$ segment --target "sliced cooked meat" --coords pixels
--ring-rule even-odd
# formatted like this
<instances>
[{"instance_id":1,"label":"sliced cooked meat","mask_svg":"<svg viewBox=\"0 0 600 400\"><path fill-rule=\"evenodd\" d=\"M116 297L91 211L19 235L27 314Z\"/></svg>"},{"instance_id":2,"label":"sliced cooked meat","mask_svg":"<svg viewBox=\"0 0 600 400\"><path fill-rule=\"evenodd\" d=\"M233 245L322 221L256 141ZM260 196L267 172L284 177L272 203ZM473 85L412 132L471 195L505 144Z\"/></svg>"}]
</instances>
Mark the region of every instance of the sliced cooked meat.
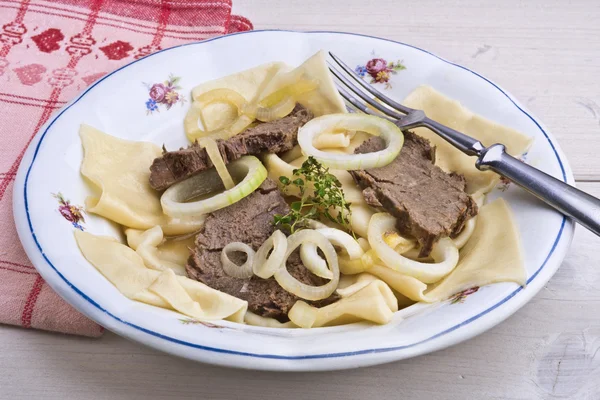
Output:
<instances>
[{"instance_id":1,"label":"sliced cooked meat","mask_svg":"<svg viewBox=\"0 0 600 400\"><path fill-rule=\"evenodd\" d=\"M466 183L463 175L447 173L435 165L435 148L425 139L411 132L405 132L405 142L400 154L392 163L380 168L351 171L353 178L363 190L363 196L368 204L374 207L382 207L397 219L397 227L400 232L416 239L422 247L419 256L424 257L430 254L433 244L441 238L459 234L468 219L477 214L477 204L465 191ZM375 137L368 140L356 149L354 153L369 153L385 148L385 143L381 138Z\"/></svg>"},{"instance_id":2,"label":"sliced cooked meat","mask_svg":"<svg viewBox=\"0 0 600 400\"><path fill-rule=\"evenodd\" d=\"M254 193L230 206L208 215L202 230L197 236L195 248L191 250L191 254L186 268L188 277L200 281L213 288L247 301L249 305L249 310L261 316L275 318L283 322L288 320L287 315L289 310L299 298L283 289L273 278L264 279L254 276L248 280L231 277L224 272L220 260L221 250L229 243L236 241L246 243L256 251L275 230L272 224L274 214L285 214L289 212L289 207L278 190L274 181L267 179ZM303 266L297 251L288 258L287 268L294 277L304 283L315 286L322 285L328 282L312 274ZM322 306L334 302L338 297L334 295L327 299L312 304Z\"/></svg>"},{"instance_id":3,"label":"sliced cooked meat","mask_svg":"<svg viewBox=\"0 0 600 400\"><path fill-rule=\"evenodd\" d=\"M313 113L298 104L295 109L287 116L281 119L257 125L227 140L217 140L217 144L224 162L229 163L245 155L256 155L264 152L279 153L292 149L297 143L297 134L300 127L313 118ZM163 190L176 183L213 166L205 150L195 143L185 149L163 153L162 157L156 158L150 168L150 185L157 190Z\"/></svg>"}]
</instances>

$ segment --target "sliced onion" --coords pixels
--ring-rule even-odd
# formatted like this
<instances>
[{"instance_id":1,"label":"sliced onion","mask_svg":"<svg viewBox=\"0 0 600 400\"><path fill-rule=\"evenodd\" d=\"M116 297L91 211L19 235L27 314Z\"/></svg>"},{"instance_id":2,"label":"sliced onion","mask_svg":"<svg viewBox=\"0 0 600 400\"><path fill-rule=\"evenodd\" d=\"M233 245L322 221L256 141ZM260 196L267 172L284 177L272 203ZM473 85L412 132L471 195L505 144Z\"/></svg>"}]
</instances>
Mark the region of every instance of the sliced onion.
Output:
<instances>
[{"instance_id":1,"label":"sliced onion","mask_svg":"<svg viewBox=\"0 0 600 400\"><path fill-rule=\"evenodd\" d=\"M262 244L256 253L252 269L253 269L254 274L263 279L267 279L274 275L275 272L284 265L286 258L287 245L288 245L286 236L279 230L277 230Z\"/></svg>"},{"instance_id":2,"label":"sliced onion","mask_svg":"<svg viewBox=\"0 0 600 400\"><path fill-rule=\"evenodd\" d=\"M250 105L246 105L242 110L245 115L263 122L267 122L283 118L293 111L296 105L296 99L290 96L286 96L282 101L271 107L263 107Z\"/></svg>"},{"instance_id":3,"label":"sliced onion","mask_svg":"<svg viewBox=\"0 0 600 400\"><path fill-rule=\"evenodd\" d=\"M236 92L230 89L215 89L202 94L197 97L188 111L184 120L184 128L187 136L190 141L203 137L211 137L217 139L227 139L245 130L255 119L241 113L242 109L247 102L243 96ZM227 103L232 105L238 109L238 116L230 125L211 131L204 131L198 127L198 120L202 114L202 110L209 105L215 103Z\"/></svg>"},{"instance_id":4,"label":"sliced onion","mask_svg":"<svg viewBox=\"0 0 600 400\"><path fill-rule=\"evenodd\" d=\"M161 197L161 204L165 214L174 217L200 216L231 205L250 194L260 186L267 176L267 171L260 161L255 156L244 156L228 165L228 170L241 181L237 185L230 189L206 199L193 202L184 202L189 199L214 192L222 188L222 183L214 169L206 170L168 188Z\"/></svg>"},{"instance_id":5,"label":"sliced onion","mask_svg":"<svg viewBox=\"0 0 600 400\"><path fill-rule=\"evenodd\" d=\"M312 156L325 166L336 169L355 170L374 168L385 166L394 160L401 150L404 140L401 130L393 123L385 119L369 115L359 114L330 114L313 119L299 129L298 142L306 156ZM316 149L313 143L316 137L324 132L329 132L341 129L363 131L383 138L386 144L386 149L377 152L361 154L348 154L330 153Z\"/></svg>"},{"instance_id":6,"label":"sliced onion","mask_svg":"<svg viewBox=\"0 0 600 400\"><path fill-rule=\"evenodd\" d=\"M311 221L310 226L314 227L316 231L322 234L333 244L342 247L346 254L349 260L355 260L360 258L364 252L358 242L349 234L339 229L329 227L317 221ZM327 266L326 262L318 253L316 244L311 242L301 244L300 255L303 263L313 274L326 279L331 279L333 275Z\"/></svg>"},{"instance_id":7,"label":"sliced onion","mask_svg":"<svg viewBox=\"0 0 600 400\"><path fill-rule=\"evenodd\" d=\"M203 138L199 140L199 144L206 149L207 154L209 158L213 164L223 183L224 187L228 190L233 188L235 184L232 178L227 169L219 149L215 140L211 138Z\"/></svg>"},{"instance_id":8,"label":"sliced onion","mask_svg":"<svg viewBox=\"0 0 600 400\"><path fill-rule=\"evenodd\" d=\"M357 259L361 257L364 252L359 243L349 234L339 229L332 228L326 227L328 228L320 228L316 230L318 232L322 234L333 244L342 247L343 249L351 260Z\"/></svg>"},{"instance_id":9,"label":"sliced onion","mask_svg":"<svg viewBox=\"0 0 600 400\"><path fill-rule=\"evenodd\" d=\"M314 230L305 229L297 232L288 237L288 247L286 253L286 258L299 246L304 243L311 242L316 244L322 251L333 275L331 280L327 284L320 286L313 286L307 285L299 281L290 274L285 266L277 270L274 277L282 288L291 293L301 298L314 301L327 298L335 291L339 282L340 274L337 255L333 246L324 235Z\"/></svg>"},{"instance_id":10,"label":"sliced onion","mask_svg":"<svg viewBox=\"0 0 600 400\"><path fill-rule=\"evenodd\" d=\"M327 263L318 253L318 249L316 245L312 242L308 242L302 244L300 248L300 255L303 265L310 271L317 276L327 279L331 279L333 276L332 272L327 268Z\"/></svg>"},{"instance_id":11,"label":"sliced onion","mask_svg":"<svg viewBox=\"0 0 600 400\"><path fill-rule=\"evenodd\" d=\"M240 242L233 242L228 244L222 249L221 256L221 262L224 272L230 276L241 279L247 279L253 276L253 265L255 253L253 249L247 244ZM228 253L237 251L245 253L247 257L246 261L240 267L229 258Z\"/></svg>"},{"instance_id":12,"label":"sliced onion","mask_svg":"<svg viewBox=\"0 0 600 400\"><path fill-rule=\"evenodd\" d=\"M471 236L475 228L476 223L477 219L477 216L474 216L466 222L462 230L453 240L456 247L460 249L465 245Z\"/></svg>"},{"instance_id":13,"label":"sliced onion","mask_svg":"<svg viewBox=\"0 0 600 400\"><path fill-rule=\"evenodd\" d=\"M373 215L369 223L368 232L368 239L371 246L377 256L387 267L420 280L425 283L432 283L436 282L452 271L458 262L459 256L458 249L450 238L442 238L432 248L431 256L436 263L425 263L412 260L401 255L389 246L384 240L383 235L387 232L395 230L396 219L387 213L379 213Z\"/></svg>"}]
</instances>

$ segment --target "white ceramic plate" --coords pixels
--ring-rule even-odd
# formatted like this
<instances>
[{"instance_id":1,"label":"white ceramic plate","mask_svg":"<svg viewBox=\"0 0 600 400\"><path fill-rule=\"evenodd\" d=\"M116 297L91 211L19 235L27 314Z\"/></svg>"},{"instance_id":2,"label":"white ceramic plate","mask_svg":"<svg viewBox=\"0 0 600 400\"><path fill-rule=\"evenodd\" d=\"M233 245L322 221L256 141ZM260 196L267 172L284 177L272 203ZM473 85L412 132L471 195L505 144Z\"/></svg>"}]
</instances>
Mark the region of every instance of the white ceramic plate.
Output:
<instances>
[{"instance_id":1,"label":"white ceramic plate","mask_svg":"<svg viewBox=\"0 0 600 400\"><path fill-rule=\"evenodd\" d=\"M574 224L515 187L498 188L491 195L506 198L514 212L524 248L528 280L526 289L510 282L484 287L469 296L431 306L417 305L399 312L396 321L384 326L362 324L307 330L283 330L253 327L226 322L210 325L182 323L180 314L132 301L124 297L80 255L72 231L79 228L97 234L119 235L116 227L102 218L85 214L85 221L75 221L64 208L61 215L58 200L51 194L60 192L71 206L82 205L90 190L79 174L82 150L78 134L79 125L84 122L113 135L132 140L152 141L170 148L186 145L182 122L189 103L173 105L169 110L164 103L149 103L149 85L165 81L171 76L179 77L180 92L186 99L195 84L246 69L270 61L283 61L296 66L320 49L330 50L353 66L365 66L368 60L377 57L393 62L401 60L407 68L392 75L387 90L385 83L377 86L399 101L419 84L428 84L462 103L475 112L534 137L535 143L528 155L528 162L573 185L571 169L552 135L512 96L487 79L467 69L412 46L388 40L353 34L326 32L255 31L227 36L164 50L125 66L99 80L53 117L40 131L29 147L20 167L14 190L14 214L20 238L31 261L51 287L80 311L112 331L155 348L180 356L209 363L243 368L281 370L329 370L372 365L420 355L458 343L485 331L508 317L533 297L557 270L571 242Z\"/></svg>"}]
</instances>

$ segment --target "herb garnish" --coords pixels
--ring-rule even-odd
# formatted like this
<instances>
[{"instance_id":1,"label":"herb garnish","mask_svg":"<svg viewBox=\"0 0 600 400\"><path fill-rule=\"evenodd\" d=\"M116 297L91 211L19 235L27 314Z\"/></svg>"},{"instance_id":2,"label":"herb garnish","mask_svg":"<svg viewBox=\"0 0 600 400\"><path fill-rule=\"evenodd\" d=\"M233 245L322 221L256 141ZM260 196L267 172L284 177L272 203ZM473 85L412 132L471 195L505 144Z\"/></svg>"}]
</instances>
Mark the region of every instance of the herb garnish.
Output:
<instances>
[{"instance_id":1,"label":"herb garnish","mask_svg":"<svg viewBox=\"0 0 600 400\"><path fill-rule=\"evenodd\" d=\"M279 179L285 193L287 188L292 187L298 188L301 199L291 203L289 213L285 215L275 214L274 219L274 224L293 233L297 230L308 226L309 220L318 220L322 215L332 221L340 224L350 231L349 225L351 216L350 205L345 200L341 183L334 175L329 173L329 169L322 166L312 155L302 164L301 168L293 170L293 180L283 175ZM337 211L337 216L332 215L333 210Z\"/></svg>"}]
</instances>

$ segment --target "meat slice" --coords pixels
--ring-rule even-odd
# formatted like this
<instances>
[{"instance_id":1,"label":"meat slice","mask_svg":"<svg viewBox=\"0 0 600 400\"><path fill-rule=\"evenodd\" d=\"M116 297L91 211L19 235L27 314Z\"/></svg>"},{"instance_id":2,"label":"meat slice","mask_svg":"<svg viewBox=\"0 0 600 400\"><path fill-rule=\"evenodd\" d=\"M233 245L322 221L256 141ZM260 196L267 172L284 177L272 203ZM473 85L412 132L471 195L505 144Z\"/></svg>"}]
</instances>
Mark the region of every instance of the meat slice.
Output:
<instances>
[{"instance_id":1,"label":"meat slice","mask_svg":"<svg viewBox=\"0 0 600 400\"><path fill-rule=\"evenodd\" d=\"M399 155L392 163L380 168L351 171L353 178L363 190L363 196L368 204L374 207L381 207L396 218L399 232L416 239L422 247L419 256L424 257L430 254L433 244L443 237L453 237L459 233L468 219L477 214L478 210L476 203L465 191L466 183L463 175L447 173L435 165L435 148L425 139L411 132L405 132L404 145ZM381 138L375 137L368 140L356 149L354 153L370 153L385 148L385 143Z\"/></svg>"},{"instance_id":2,"label":"meat slice","mask_svg":"<svg viewBox=\"0 0 600 400\"><path fill-rule=\"evenodd\" d=\"M221 251L226 244L236 241L246 243L256 251L275 230L272 224L274 214L285 214L289 212L289 207L278 190L274 181L267 179L254 193L230 206L212 213L207 217L204 227L198 235L186 268L188 276L213 288L244 300L248 301L250 311L265 317L271 317L283 322L288 320L287 315L289 310L299 298L283 289L273 278L265 279L254 276L248 280L231 277L223 271L220 259ZM304 283L315 286L327 283L327 281L312 274L303 265L297 252L289 256L287 269L297 279ZM322 306L336 301L338 297L334 295L327 299L311 303L317 306Z\"/></svg>"},{"instance_id":3,"label":"meat slice","mask_svg":"<svg viewBox=\"0 0 600 400\"><path fill-rule=\"evenodd\" d=\"M217 144L224 162L228 163L237 159L244 155L256 155L264 152L279 153L292 149L297 143L297 134L300 127L313 118L313 113L298 104L289 115L281 119L270 122L262 123L247 130L227 140L217 140ZM162 157L156 158L150 168L150 185L157 190L163 190L176 183L213 166L205 150L195 143L185 149L163 153Z\"/></svg>"}]
</instances>

